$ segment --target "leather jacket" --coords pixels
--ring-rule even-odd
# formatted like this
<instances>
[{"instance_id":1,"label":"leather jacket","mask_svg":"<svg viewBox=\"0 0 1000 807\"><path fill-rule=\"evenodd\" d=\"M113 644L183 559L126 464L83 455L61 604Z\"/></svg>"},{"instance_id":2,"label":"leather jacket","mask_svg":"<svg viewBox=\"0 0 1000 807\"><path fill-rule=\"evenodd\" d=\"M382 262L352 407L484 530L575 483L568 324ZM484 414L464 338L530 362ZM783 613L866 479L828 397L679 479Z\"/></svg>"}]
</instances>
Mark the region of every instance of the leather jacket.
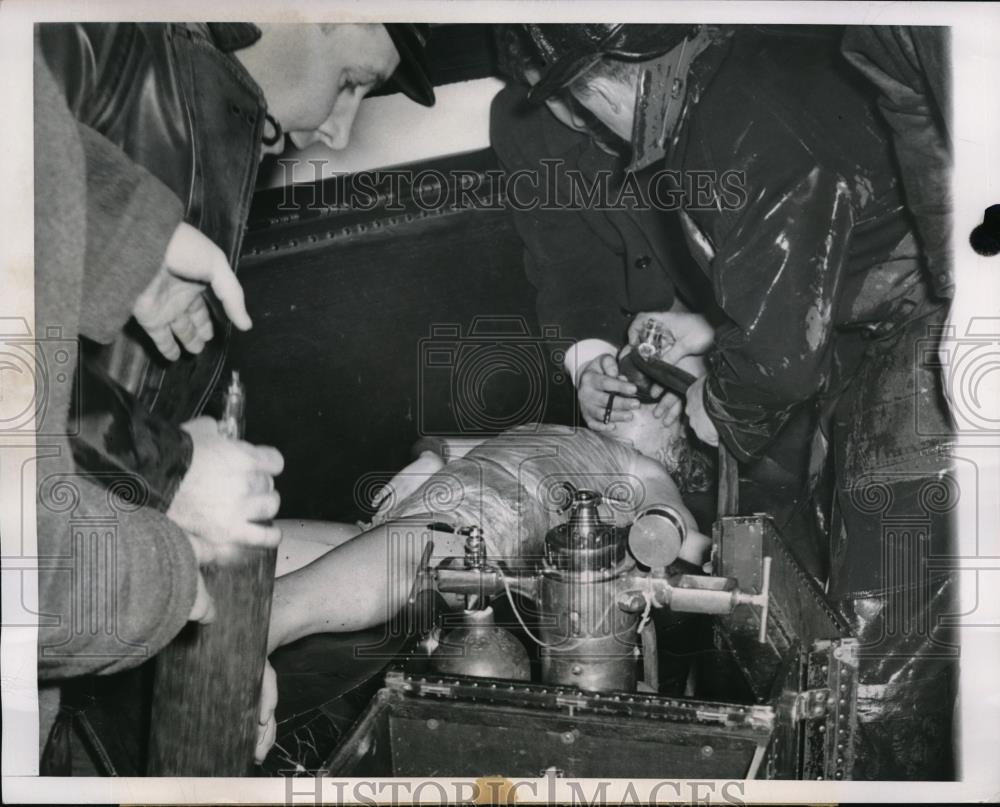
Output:
<instances>
[{"instance_id":1,"label":"leather jacket","mask_svg":"<svg viewBox=\"0 0 1000 807\"><path fill-rule=\"evenodd\" d=\"M255 26L243 24L86 24L40 24L38 35L43 54L77 119L110 140L177 194L183 204L185 220L212 238L235 268L256 176L266 108L261 90L230 52L253 43L261 34ZM201 412L221 373L230 325L217 299L206 290L216 334L199 355L185 354L175 362L166 362L133 321L107 346L84 342L81 374L81 410L74 440L74 453L88 471L111 466L128 468L145 477L160 494L164 509L189 461L190 449L171 445L178 431L157 428L156 419L176 425ZM138 462L138 457L158 457L156 463ZM156 464L170 468L156 473Z\"/></svg>"}]
</instances>

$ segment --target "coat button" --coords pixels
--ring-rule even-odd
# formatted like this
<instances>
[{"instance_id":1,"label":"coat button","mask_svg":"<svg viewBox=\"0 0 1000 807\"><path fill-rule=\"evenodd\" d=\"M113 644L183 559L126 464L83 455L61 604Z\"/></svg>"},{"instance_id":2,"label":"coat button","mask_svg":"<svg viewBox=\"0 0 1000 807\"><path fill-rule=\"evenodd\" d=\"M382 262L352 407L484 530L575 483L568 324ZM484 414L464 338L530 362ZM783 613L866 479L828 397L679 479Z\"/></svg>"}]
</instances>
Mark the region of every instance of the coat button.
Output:
<instances>
[{"instance_id":1,"label":"coat button","mask_svg":"<svg viewBox=\"0 0 1000 807\"><path fill-rule=\"evenodd\" d=\"M634 263L635 267L640 270L648 268L651 263L651 257L644 255L637 258Z\"/></svg>"}]
</instances>

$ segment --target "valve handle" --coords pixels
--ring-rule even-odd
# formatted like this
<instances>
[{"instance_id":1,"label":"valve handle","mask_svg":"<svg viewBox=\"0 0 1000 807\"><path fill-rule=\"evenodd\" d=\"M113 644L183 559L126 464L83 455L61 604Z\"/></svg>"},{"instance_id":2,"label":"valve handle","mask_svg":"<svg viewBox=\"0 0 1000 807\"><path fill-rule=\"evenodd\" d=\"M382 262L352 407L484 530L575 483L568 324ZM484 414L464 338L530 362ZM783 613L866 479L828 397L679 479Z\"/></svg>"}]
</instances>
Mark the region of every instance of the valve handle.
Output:
<instances>
[{"instance_id":1,"label":"valve handle","mask_svg":"<svg viewBox=\"0 0 1000 807\"><path fill-rule=\"evenodd\" d=\"M568 504L558 512L564 512L570 509L581 506L591 506L596 507L603 503L603 495L593 490L576 488L571 482L564 481L560 481L559 486L568 492L570 497Z\"/></svg>"},{"instance_id":2,"label":"valve handle","mask_svg":"<svg viewBox=\"0 0 1000 807\"><path fill-rule=\"evenodd\" d=\"M459 529L458 534L465 537L464 552L465 556L464 560L466 568L473 569L482 569L486 563L486 545L482 529L474 524Z\"/></svg>"},{"instance_id":3,"label":"valve handle","mask_svg":"<svg viewBox=\"0 0 1000 807\"><path fill-rule=\"evenodd\" d=\"M760 624L758 636L758 642L762 644L766 644L768 618L769 616L769 597L771 568L772 558L766 555L763 559L761 592L759 596L761 609L760 618Z\"/></svg>"},{"instance_id":4,"label":"valve handle","mask_svg":"<svg viewBox=\"0 0 1000 807\"><path fill-rule=\"evenodd\" d=\"M430 568L430 560L434 550L434 542L429 540L426 544L422 553L415 578L408 597L407 601L409 605L413 605L416 601L418 595L425 586L426 581L431 577Z\"/></svg>"}]
</instances>

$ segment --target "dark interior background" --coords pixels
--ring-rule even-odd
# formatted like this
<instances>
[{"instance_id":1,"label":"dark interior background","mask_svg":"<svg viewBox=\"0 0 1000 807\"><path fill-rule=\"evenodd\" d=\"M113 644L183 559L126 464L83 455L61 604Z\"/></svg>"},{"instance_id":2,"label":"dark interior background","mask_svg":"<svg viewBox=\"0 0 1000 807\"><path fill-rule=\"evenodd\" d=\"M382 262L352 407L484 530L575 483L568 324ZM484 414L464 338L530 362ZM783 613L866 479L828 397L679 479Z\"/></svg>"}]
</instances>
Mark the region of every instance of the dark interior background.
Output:
<instances>
[{"instance_id":1,"label":"dark interior background","mask_svg":"<svg viewBox=\"0 0 1000 807\"><path fill-rule=\"evenodd\" d=\"M366 517L371 486L387 479L410 461L413 445L424 436L482 436L528 421L570 422L575 416L574 393L562 376L559 343L543 341L534 312L534 291L524 276L522 248L506 210L422 210L405 186L399 197L388 195L373 210L325 209L323 204L350 179L332 179L294 188L296 212L290 213L286 189L259 190L254 200L239 271L255 326L249 334L233 334L228 367L239 369L247 390L247 439L280 448L286 469L278 481L283 517L353 519ZM429 72L435 86L498 74L491 26L478 24L431 25L428 50ZM411 168L462 169L479 173L497 166L491 149L439 160Z\"/></svg>"},{"instance_id":2,"label":"dark interior background","mask_svg":"<svg viewBox=\"0 0 1000 807\"><path fill-rule=\"evenodd\" d=\"M420 208L404 183L400 196L386 195L373 210L325 208L319 202L340 198L348 178L337 178L306 186L257 192L238 272L255 326L248 334L233 334L228 365L239 370L247 391L247 439L280 448L286 467L277 484L282 500L281 516L349 520L364 517L373 485L386 480L411 460L411 449L420 437L484 436L527 421L570 422L575 414L574 392L562 373L559 341L542 338L534 311L534 292L523 272L522 246L506 210ZM449 177L453 168L478 174L498 166L490 149L413 167L414 171L431 166Z\"/></svg>"}]
</instances>

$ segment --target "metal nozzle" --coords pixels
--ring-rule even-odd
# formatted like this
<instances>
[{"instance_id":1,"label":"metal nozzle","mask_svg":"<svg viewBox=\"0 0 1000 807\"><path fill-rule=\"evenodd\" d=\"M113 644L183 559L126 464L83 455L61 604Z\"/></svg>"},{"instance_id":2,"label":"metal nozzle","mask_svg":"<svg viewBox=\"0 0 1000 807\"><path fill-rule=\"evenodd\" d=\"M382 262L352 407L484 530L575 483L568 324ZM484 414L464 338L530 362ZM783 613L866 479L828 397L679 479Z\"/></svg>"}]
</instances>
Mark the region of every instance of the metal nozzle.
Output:
<instances>
[{"instance_id":1,"label":"metal nozzle","mask_svg":"<svg viewBox=\"0 0 1000 807\"><path fill-rule=\"evenodd\" d=\"M223 410L219 423L219 430L221 435L234 439L241 439L244 433L245 419L245 392L237 370L233 370L231 379L225 395Z\"/></svg>"},{"instance_id":2,"label":"metal nozzle","mask_svg":"<svg viewBox=\"0 0 1000 807\"><path fill-rule=\"evenodd\" d=\"M662 324L651 318L643 324L642 331L636 349L639 355L646 360L658 357L666 349L672 346L675 340L671 332L665 329Z\"/></svg>"},{"instance_id":3,"label":"metal nozzle","mask_svg":"<svg viewBox=\"0 0 1000 807\"><path fill-rule=\"evenodd\" d=\"M465 567L471 569L480 569L484 568L486 561L486 547L483 532L478 526L469 526L459 530L459 534L465 536Z\"/></svg>"}]
</instances>

